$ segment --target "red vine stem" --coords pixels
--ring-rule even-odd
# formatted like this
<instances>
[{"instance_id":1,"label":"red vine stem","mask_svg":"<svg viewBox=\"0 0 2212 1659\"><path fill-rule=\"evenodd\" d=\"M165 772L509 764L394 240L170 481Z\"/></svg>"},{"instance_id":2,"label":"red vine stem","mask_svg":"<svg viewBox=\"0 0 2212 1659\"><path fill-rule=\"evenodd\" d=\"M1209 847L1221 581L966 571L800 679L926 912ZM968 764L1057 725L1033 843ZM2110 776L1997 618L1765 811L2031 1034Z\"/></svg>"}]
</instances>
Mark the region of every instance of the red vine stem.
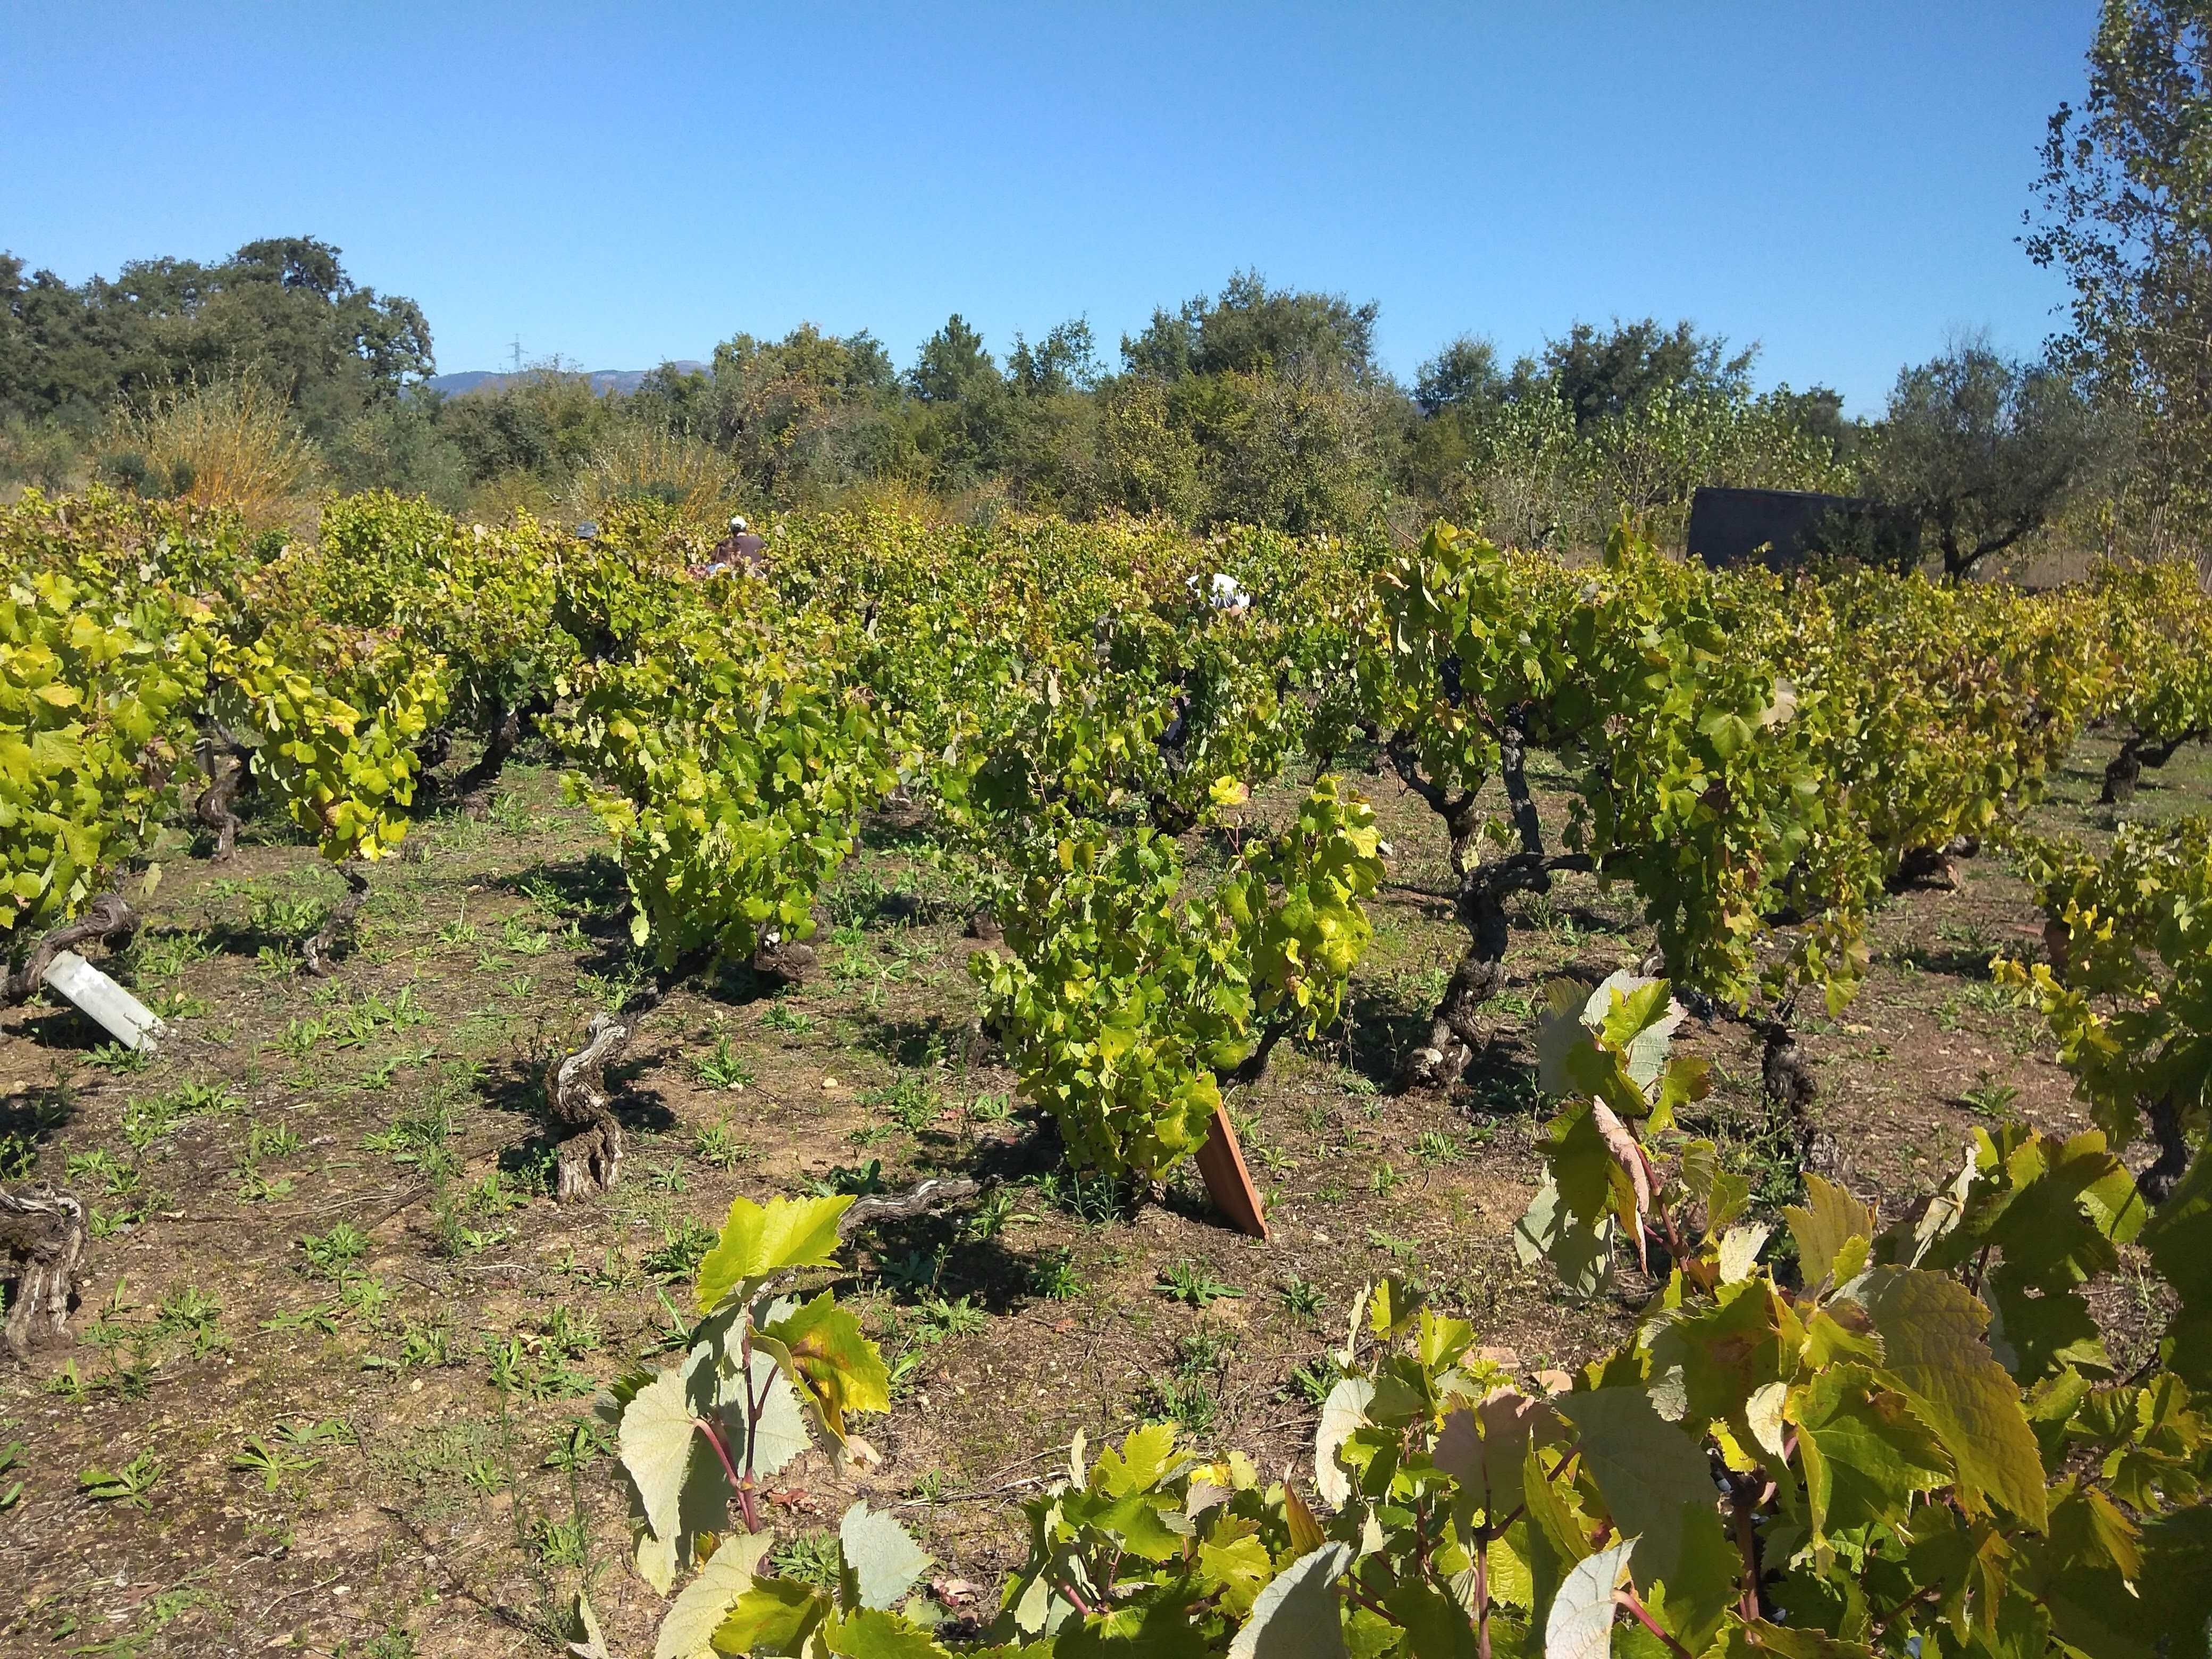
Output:
<instances>
[{"instance_id":1,"label":"red vine stem","mask_svg":"<svg viewBox=\"0 0 2212 1659\"><path fill-rule=\"evenodd\" d=\"M692 1427L707 1437L733 1486L737 1485L739 1478L733 1468L724 1443L717 1430L707 1419L695 1416L692 1419Z\"/></svg>"},{"instance_id":2,"label":"red vine stem","mask_svg":"<svg viewBox=\"0 0 2212 1659\"><path fill-rule=\"evenodd\" d=\"M1693 1656L1674 1638L1656 1623L1632 1588L1615 1591L1614 1599L1616 1604L1626 1607L1652 1636L1662 1643L1677 1659L1693 1659Z\"/></svg>"}]
</instances>

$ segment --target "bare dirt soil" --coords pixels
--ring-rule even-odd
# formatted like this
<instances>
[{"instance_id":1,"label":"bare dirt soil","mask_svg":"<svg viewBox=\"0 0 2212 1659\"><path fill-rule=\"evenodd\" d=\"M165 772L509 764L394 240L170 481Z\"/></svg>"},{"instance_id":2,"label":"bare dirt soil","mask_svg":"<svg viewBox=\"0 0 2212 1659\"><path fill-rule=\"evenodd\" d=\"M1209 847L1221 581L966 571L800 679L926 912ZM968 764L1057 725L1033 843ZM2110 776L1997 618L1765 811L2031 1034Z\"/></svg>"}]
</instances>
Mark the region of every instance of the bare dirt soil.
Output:
<instances>
[{"instance_id":1,"label":"bare dirt soil","mask_svg":"<svg viewBox=\"0 0 2212 1659\"><path fill-rule=\"evenodd\" d=\"M601 1383L674 1344L690 1270L733 1195L902 1186L942 1170L999 1178L980 1205L862 1234L836 1278L894 1364L896 1409L866 1429L884 1464L842 1481L810 1457L771 1504L795 1571L855 1492L895 1509L934 1551L948 1611L988 1610L1024 1536L1019 1504L1057 1477L1068 1439L1172 1417L1207 1444L1303 1469L1333 1347L1360 1285L1387 1272L1413 1275L1530 1372L1568 1364L1626 1333L1646 1284L1581 1306L1515 1256L1510 1232L1537 1180L1530 1021L1550 975L1601 976L1649 949L1627 896L1575 878L1522 909L1491 1047L1451 1096L1391 1091L1462 943L1447 908L1443 836L1421 805L1382 775L1365 779L1395 853L1350 1018L1322 1042L1281 1050L1265 1079L1231 1096L1276 1235L1266 1244L1220 1226L1193 1180L1134 1212L1066 1171L975 1024L968 881L921 824L885 817L825 897L817 969L798 986L741 972L682 991L650 1016L620 1073L632 1154L611 1195L566 1207L552 1202L542 1076L598 1006L620 995L627 951L620 878L587 815L563 805L554 770L518 766L485 818L434 815L374 874L358 946L327 981L299 974L297 945L342 884L278 824L259 823L224 865L173 831L140 939L110 966L172 1024L161 1056L137 1067L66 1006L33 1003L0 1019L0 1178L65 1184L92 1210L94 1237L71 1342L0 1373L0 1651L142 1655L295 1651L389 1658L551 1651L576 1589L587 1586L616 1653L648 1652L661 1602L630 1571L623 1483L588 1409ZM1989 978L1993 951L2036 952L2040 923L2024 885L1994 855L1966 862L1959 890L1902 894L1877 917L1874 974L1840 1018L1807 1022L1820 1097L1813 1109L1862 1194L1893 1206L1953 1172L1972 1127L2014 1117L2057 1131L2084 1121L2039 1030ZM1756 1052L1738 1028L1689 1025L1683 1039L1715 1057L1719 1086L1700 1109L1771 1208L1799 1189L1796 1139L1761 1115ZM2034 820L2094 837L2113 822L2094 802L2111 742L2087 739ZM2204 811L2212 778L2199 750L2147 776L2135 816ZM2143 1316L2122 1296L2106 1310L2124 1355Z\"/></svg>"}]
</instances>

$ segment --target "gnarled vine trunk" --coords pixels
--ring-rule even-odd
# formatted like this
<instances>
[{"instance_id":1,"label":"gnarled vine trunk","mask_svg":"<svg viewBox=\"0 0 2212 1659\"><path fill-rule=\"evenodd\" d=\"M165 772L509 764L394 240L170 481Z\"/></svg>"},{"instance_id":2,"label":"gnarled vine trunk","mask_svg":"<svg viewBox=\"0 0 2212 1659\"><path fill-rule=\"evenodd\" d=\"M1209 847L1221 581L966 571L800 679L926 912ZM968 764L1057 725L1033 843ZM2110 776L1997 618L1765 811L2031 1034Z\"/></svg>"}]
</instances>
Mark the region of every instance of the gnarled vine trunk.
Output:
<instances>
[{"instance_id":1,"label":"gnarled vine trunk","mask_svg":"<svg viewBox=\"0 0 2212 1659\"><path fill-rule=\"evenodd\" d=\"M1480 823L1477 791L1472 789L1455 796L1420 775L1418 757L1406 733L1394 732L1384 750L1401 783L1419 796L1443 819L1450 843L1450 866L1455 879L1464 880L1468 874L1466 858Z\"/></svg>"},{"instance_id":2,"label":"gnarled vine trunk","mask_svg":"<svg viewBox=\"0 0 2212 1659\"><path fill-rule=\"evenodd\" d=\"M1401 1076L1401 1087L1444 1087L1459 1079L1484 1038L1474 1020L1480 1006L1494 994L1504 981L1504 960L1510 934L1502 903L1483 882L1464 883L1457 909L1472 938L1431 1016L1427 1042L1409 1056Z\"/></svg>"},{"instance_id":3,"label":"gnarled vine trunk","mask_svg":"<svg viewBox=\"0 0 2212 1659\"><path fill-rule=\"evenodd\" d=\"M556 1155L556 1200L566 1203L615 1185L625 1152L623 1128L612 1113L604 1069L625 1050L634 1031L635 1024L617 1015L600 1013L592 1019L582 1047L557 1063L548 1090L548 1105L554 1121L566 1133Z\"/></svg>"},{"instance_id":4,"label":"gnarled vine trunk","mask_svg":"<svg viewBox=\"0 0 2212 1659\"><path fill-rule=\"evenodd\" d=\"M1761 1067L1762 1096L1769 1109L1800 1120L1816 1096L1817 1090L1796 1033L1786 1019L1761 1019L1753 1024L1762 1041Z\"/></svg>"},{"instance_id":5,"label":"gnarled vine trunk","mask_svg":"<svg viewBox=\"0 0 2212 1659\"><path fill-rule=\"evenodd\" d=\"M441 725L429 729L416 744L414 752L418 769L426 780L428 774L445 763L451 755L453 740L450 729Z\"/></svg>"},{"instance_id":6,"label":"gnarled vine trunk","mask_svg":"<svg viewBox=\"0 0 2212 1659\"><path fill-rule=\"evenodd\" d=\"M2113 805L2131 802L2138 789L2142 767L2141 737L2130 737L2105 769L2100 800L2100 805Z\"/></svg>"},{"instance_id":7,"label":"gnarled vine trunk","mask_svg":"<svg viewBox=\"0 0 2212 1659\"><path fill-rule=\"evenodd\" d=\"M839 1237L848 1238L866 1225L885 1220L911 1219L978 1194L983 1189L982 1183L967 1176L927 1177L902 1193L860 1196L838 1218Z\"/></svg>"},{"instance_id":8,"label":"gnarled vine trunk","mask_svg":"<svg viewBox=\"0 0 2212 1659\"><path fill-rule=\"evenodd\" d=\"M1470 941L1431 1017L1428 1041L1409 1055L1400 1078L1401 1088L1447 1086L1458 1079L1485 1039L1475 1022L1478 1009L1504 985L1510 930L1506 902L1518 892L1548 892L1554 872L1595 868L1588 854L1546 854L1540 822L1525 777L1526 736L1518 716L1509 716L1500 731L1500 771L1520 851L1469 868L1465 859L1480 824L1474 790L1455 798L1422 777L1402 734L1394 734L1388 750L1400 777L1443 817L1452 840L1452 864L1457 880L1455 910Z\"/></svg>"},{"instance_id":9,"label":"gnarled vine trunk","mask_svg":"<svg viewBox=\"0 0 2212 1659\"><path fill-rule=\"evenodd\" d=\"M1591 869L1593 861L1585 855L1521 853L1476 866L1462 879L1455 906L1471 939L1432 1015L1428 1041L1409 1056L1400 1078L1401 1088L1447 1086L1458 1079L1486 1039L1475 1022L1478 1011L1506 981L1504 961L1511 935L1506 901L1519 892L1547 892L1555 872Z\"/></svg>"},{"instance_id":10,"label":"gnarled vine trunk","mask_svg":"<svg viewBox=\"0 0 2212 1659\"><path fill-rule=\"evenodd\" d=\"M520 706L498 705L483 751L476 762L455 781L455 789L467 810L480 811L485 805L507 763L521 740L526 709Z\"/></svg>"},{"instance_id":11,"label":"gnarled vine trunk","mask_svg":"<svg viewBox=\"0 0 2212 1659\"><path fill-rule=\"evenodd\" d=\"M232 857L241 822L234 810L235 800L251 776L252 750L228 737L219 742L211 735L203 735L197 746L198 758L209 783L195 801L193 811L197 822L216 836L213 860L221 861Z\"/></svg>"},{"instance_id":12,"label":"gnarled vine trunk","mask_svg":"<svg viewBox=\"0 0 2212 1659\"><path fill-rule=\"evenodd\" d=\"M1950 846L1910 848L1900 856L1898 870L1887 884L1892 891L1901 891L1923 885L1953 891L1959 886L1959 874Z\"/></svg>"},{"instance_id":13,"label":"gnarled vine trunk","mask_svg":"<svg viewBox=\"0 0 2212 1659\"><path fill-rule=\"evenodd\" d=\"M818 962L817 955L811 945L799 941L781 939L757 946L747 964L757 972L775 976L793 985L802 984Z\"/></svg>"},{"instance_id":14,"label":"gnarled vine trunk","mask_svg":"<svg viewBox=\"0 0 2212 1659\"><path fill-rule=\"evenodd\" d=\"M1786 1005L1779 1018L1752 1019L1751 1024L1760 1038L1762 1101L1769 1119L1784 1121L1796 1146L1801 1168L1841 1184L1851 1175L1850 1161L1839 1141L1814 1121L1810 1109L1818 1097L1816 1082L1792 1024L1792 1012Z\"/></svg>"},{"instance_id":15,"label":"gnarled vine trunk","mask_svg":"<svg viewBox=\"0 0 2212 1659\"><path fill-rule=\"evenodd\" d=\"M43 1334L65 1340L70 1303L74 1293L86 1238L85 1211L75 1196L45 1187L12 1192L0 1190L0 1252L15 1270L16 1285L4 1331L5 1349L19 1362L27 1359L32 1345Z\"/></svg>"},{"instance_id":16,"label":"gnarled vine trunk","mask_svg":"<svg viewBox=\"0 0 2212 1659\"><path fill-rule=\"evenodd\" d=\"M2130 737L2105 769L2100 805L2124 805L2134 799L2144 768L2162 768L2183 744L2203 734L2191 730L2164 740L2152 740L2141 732Z\"/></svg>"},{"instance_id":17,"label":"gnarled vine trunk","mask_svg":"<svg viewBox=\"0 0 2212 1659\"><path fill-rule=\"evenodd\" d=\"M2148 1103L2145 1113L2159 1156L2136 1176L2136 1188L2148 1204L2155 1205L2164 1203L2189 1167L2191 1152L2184 1130L2180 1109L2170 1093Z\"/></svg>"},{"instance_id":18,"label":"gnarled vine trunk","mask_svg":"<svg viewBox=\"0 0 2212 1659\"><path fill-rule=\"evenodd\" d=\"M20 1005L35 993L57 954L87 943L100 940L115 945L126 941L138 927L138 918L121 896L108 892L94 898L77 918L50 932L34 944L22 963L5 980L4 1000L9 1006Z\"/></svg>"},{"instance_id":19,"label":"gnarled vine trunk","mask_svg":"<svg viewBox=\"0 0 2212 1659\"><path fill-rule=\"evenodd\" d=\"M340 949L349 939L368 892L368 881L358 861L349 860L338 866L338 872L346 883L349 891L328 917L320 929L302 944L302 954L307 971L319 977L326 977L334 972Z\"/></svg>"},{"instance_id":20,"label":"gnarled vine trunk","mask_svg":"<svg viewBox=\"0 0 2212 1659\"><path fill-rule=\"evenodd\" d=\"M605 1078L606 1067L623 1055L643 1017L659 1006L682 981L712 964L710 951L690 952L657 975L655 982L617 1011L595 1014L586 1029L581 1047L553 1066L546 1088L549 1114L564 1135L556 1154L556 1197L565 1203L613 1187L626 1152L623 1128L611 1110L612 1094Z\"/></svg>"}]
</instances>

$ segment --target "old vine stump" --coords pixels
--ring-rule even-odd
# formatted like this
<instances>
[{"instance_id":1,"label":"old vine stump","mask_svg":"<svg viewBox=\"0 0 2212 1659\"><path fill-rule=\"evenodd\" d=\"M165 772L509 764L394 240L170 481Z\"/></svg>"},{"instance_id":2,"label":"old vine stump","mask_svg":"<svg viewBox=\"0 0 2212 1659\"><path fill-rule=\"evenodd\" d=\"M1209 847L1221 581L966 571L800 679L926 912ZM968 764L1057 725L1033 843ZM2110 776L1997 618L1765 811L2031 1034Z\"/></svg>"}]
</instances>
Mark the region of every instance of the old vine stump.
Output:
<instances>
[{"instance_id":1,"label":"old vine stump","mask_svg":"<svg viewBox=\"0 0 2212 1659\"><path fill-rule=\"evenodd\" d=\"M6 978L3 1001L10 1006L25 1001L38 990L46 969L58 953L95 940L117 943L127 940L138 927L138 918L121 896L109 892L94 899L77 919L55 929L36 942L21 966Z\"/></svg>"},{"instance_id":2,"label":"old vine stump","mask_svg":"<svg viewBox=\"0 0 2212 1659\"><path fill-rule=\"evenodd\" d=\"M4 1330L5 1348L19 1363L27 1358L31 1345L44 1333L65 1340L67 1320L87 1236L83 1206L75 1196L41 1187L15 1192L0 1191L0 1248L17 1273L17 1285Z\"/></svg>"},{"instance_id":3,"label":"old vine stump","mask_svg":"<svg viewBox=\"0 0 2212 1659\"><path fill-rule=\"evenodd\" d=\"M634 1028L615 1015L601 1013L592 1019L582 1048L562 1059L555 1070L548 1092L550 1115L566 1135L557 1152L556 1197L562 1203L610 1188L616 1183L624 1153L623 1129L611 1111L604 1068L625 1050Z\"/></svg>"},{"instance_id":4,"label":"old vine stump","mask_svg":"<svg viewBox=\"0 0 2212 1659\"><path fill-rule=\"evenodd\" d=\"M338 953L349 939L369 890L369 883L358 861L350 860L338 866L338 872L349 890L319 931L302 944L302 956L307 970L316 977L328 977L335 972Z\"/></svg>"},{"instance_id":5,"label":"old vine stump","mask_svg":"<svg viewBox=\"0 0 2212 1659\"><path fill-rule=\"evenodd\" d=\"M216 837L212 860L223 861L234 856L237 835L243 825L234 807L240 788L251 779L252 750L233 740L218 744L213 738L206 738L198 744L198 759L209 782L196 799L193 810L196 821Z\"/></svg>"}]
</instances>

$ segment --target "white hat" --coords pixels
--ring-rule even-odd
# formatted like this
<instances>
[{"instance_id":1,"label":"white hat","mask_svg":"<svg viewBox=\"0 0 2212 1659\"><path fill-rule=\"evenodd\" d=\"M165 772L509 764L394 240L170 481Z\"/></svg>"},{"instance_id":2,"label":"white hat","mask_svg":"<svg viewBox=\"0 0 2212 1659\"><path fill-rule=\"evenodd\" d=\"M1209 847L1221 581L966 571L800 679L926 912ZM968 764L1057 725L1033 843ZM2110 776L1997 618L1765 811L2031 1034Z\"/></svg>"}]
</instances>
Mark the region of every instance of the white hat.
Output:
<instances>
[{"instance_id":1,"label":"white hat","mask_svg":"<svg viewBox=\"0 0 2212 1659\"><path fill-rule=\"evenodd\" d=\"M732 516L729 522L729 527L734 532L742 533L747 532L749 528L747 521L742 515Z\"/></svg>"}]
</instances>

